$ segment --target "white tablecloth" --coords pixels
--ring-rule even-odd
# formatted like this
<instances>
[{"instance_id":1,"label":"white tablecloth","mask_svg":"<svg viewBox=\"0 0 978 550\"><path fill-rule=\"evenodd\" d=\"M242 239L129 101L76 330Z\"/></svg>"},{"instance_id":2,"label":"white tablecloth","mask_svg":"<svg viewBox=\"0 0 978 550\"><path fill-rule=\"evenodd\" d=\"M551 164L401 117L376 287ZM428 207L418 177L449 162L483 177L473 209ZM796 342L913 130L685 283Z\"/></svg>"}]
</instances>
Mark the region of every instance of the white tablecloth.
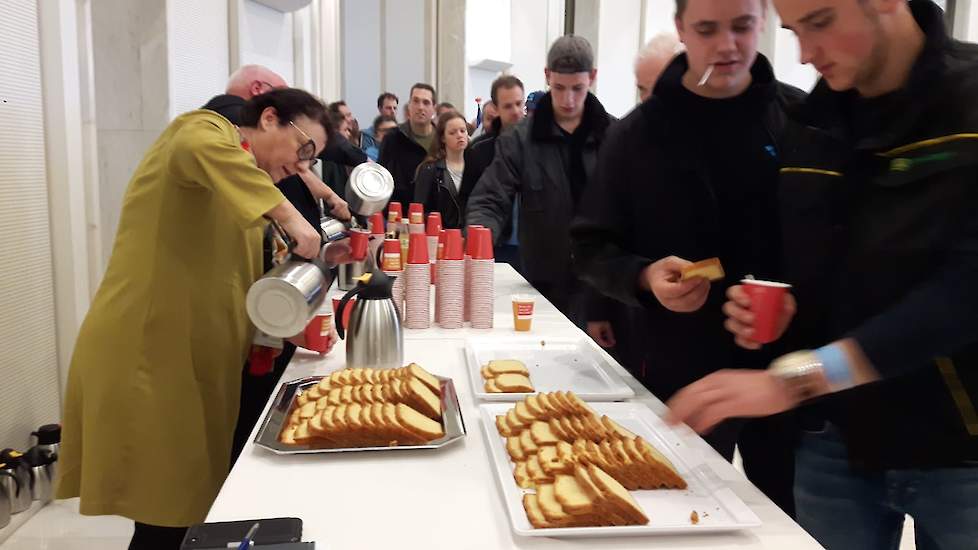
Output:
<instances>
[{"instance_id":1,"label":"white tablecloth","mask_svg":"<svg viewBox=\"0 0 978 550\"><path fill-rule=\"evenodd\" d=\"M512 335L511 293L529 293L537 296L532 333L544 336L584 335L508 265L496 264L495 328L491 330L449 329L405 330L405 362L416 362L432 372L454 379L468 434L464 440L438 450L280 456L248 443L207 516L208 522L280 517L300 517L304 523L304 540L317 542L317 548L344 550L407 548L425 549L582 548L668 548L801 550L822 547L693 432L684 430L686 442L703 452L723 480L762 519L762 527L730 534L621 538L565 539L514 536L487 453L478 412L479 403L473 396L463 354L465 338L477 335ZM326 358L300 350L284 374L283 381L327 373L344 367L344 347L340 345ZM659 414L665 406L616 363L611 361L637 394L633 401L644 403Z\"/></svg>"}]
</instances>

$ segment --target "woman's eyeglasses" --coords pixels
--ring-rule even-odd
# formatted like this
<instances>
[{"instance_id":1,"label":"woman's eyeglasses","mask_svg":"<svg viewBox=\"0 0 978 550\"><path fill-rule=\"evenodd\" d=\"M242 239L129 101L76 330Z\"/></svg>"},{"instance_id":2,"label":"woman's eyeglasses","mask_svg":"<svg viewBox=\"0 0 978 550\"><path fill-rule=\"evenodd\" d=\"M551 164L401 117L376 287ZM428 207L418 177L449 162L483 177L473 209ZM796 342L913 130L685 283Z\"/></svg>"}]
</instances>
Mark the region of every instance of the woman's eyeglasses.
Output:
<instances>
[{"instance_id":1,"label":"woman's eyeglasses","mask_svg":"<svg viewBox=\"0 0 978 550\"><path fill-rule=\"evenodd\" d=\"M314 140L300 128L291 121L288 123L301 134L307 141L297 149L298 161L306 161L310 163L309 168L313 167L318 163L318 159L316 156L316 145Z\"/></svg>"}]
</instances>

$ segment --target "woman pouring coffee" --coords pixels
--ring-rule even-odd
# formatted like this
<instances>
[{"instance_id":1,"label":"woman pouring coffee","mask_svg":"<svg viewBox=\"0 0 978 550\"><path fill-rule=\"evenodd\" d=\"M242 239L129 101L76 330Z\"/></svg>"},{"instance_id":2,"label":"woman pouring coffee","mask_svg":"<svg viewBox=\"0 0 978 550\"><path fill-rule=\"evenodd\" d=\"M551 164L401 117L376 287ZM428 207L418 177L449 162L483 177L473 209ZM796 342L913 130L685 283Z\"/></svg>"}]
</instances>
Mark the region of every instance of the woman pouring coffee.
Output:
<instances>
[{"instance_id":1,"label":"woman pouring coffee","mask_svg":"<svg viewBox=\"0 0 978 550\"><path fill-rule=\"evenodd\" d=\"M186 527L202 522L227 473L232 436L238 411L241 371L254 331L245 313L246 290L262 273L262 236L268 217L278 222L295 242L294 253L308 258L318 254L321 237L272 184L307 168L327 143L325 106L313 96L298 89L276 89L252 98L244 105L239 127L213 111L197 110L176 118L149 149L133 175L124 198L117 235L107 270L79 333L72 358L66 393L59 498L81 496L80 512L87 515L115 514L134 519L137 527L130 548L178 548Z\"/></svg>"}]
</instances>

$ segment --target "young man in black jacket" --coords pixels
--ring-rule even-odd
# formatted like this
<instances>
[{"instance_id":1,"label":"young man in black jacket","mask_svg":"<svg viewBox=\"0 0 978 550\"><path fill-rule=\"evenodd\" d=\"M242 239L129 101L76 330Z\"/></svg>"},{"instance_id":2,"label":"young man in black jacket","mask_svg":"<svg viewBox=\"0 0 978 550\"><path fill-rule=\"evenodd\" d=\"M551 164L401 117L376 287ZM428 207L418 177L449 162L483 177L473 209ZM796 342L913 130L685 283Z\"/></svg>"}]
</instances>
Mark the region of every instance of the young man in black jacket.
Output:
<instances>
[{"instance_id":1,"label":"young man in black jacket","mask_svg":"<svg viewBox=\"0 0 978 550\"><path fill-rule=\"evenodd\" d=\"M381 146L378 162L391 173L394 183L394 190L390 200L405 205L413 201L414 195L413 183L418 167L428 154L434 135L434 124L432 119L437 99L436 91L431 85L417 82L411 89L407 106L408 120L386 136Z\"/></svg>"},{"instance_id":2,"label":"young man in black jacket","mask_svg":"<svg viewBox=\"0 0 978 550\"><path fill-rule=\"evenodd\" d=\"M492 102L496 107L498 114L487 131L474 139L464 153L465 171L463 175L460 193L463 209L476 184L495 157L495 142L500 133L513 127L525 118L525 92L523 82L514 75L503 75L492 82L490 93ZM495 260L508 263L519 269L518 246L507 244L511 239L513 227L513 220L511 215L498 237L494 252Z\"/></svg>"},{"instance_id":3,"label":"young man in black jacket","mask_svg":"<svg viewBox=\"0 0 978 550\"><path fill-rule=\"evenodd\" d=\"M726 287L747 274L769 278L778 275L779 247L775 195L778 174L777 141L784 127L786 106L801 99L804 93L776 81L770 63L756 51L766 12L764 0L682 0L677 3L676 24L688 52L676 56L658 80L652 97L631 112L610 132L599 157L598 181L589 188L572 232L576 267L584 279L606 295L645 311L646 337L643 341L646 369L642 382L662 400L709 372L725 368L763 368L772 357L763 352L739 350L724 329L721 308ZM727 423L705 439L729 461L738 442L748 477L786 512L792 514L794 431L790 417L764 421ZM703 277L682 282L681 270L691 262L719 256L728 278L713 285Z\"/></svg>"},{"instance_id":4,"label":"young man in black jacket","mask_svg":"<svg viewBox=\"0 0 978 550\"><path fill-rule=\"evenodd\" d=\"M563 313L581 327L586 320L586 298L589 291L571 270L569 227L578 207L588 181L593 177L599 148L612 119L596 97L589 92L597 73L590 44L583 37L568 35L558 39L550 48L545 72L550 90L541 100L534 114L497 138L495 158L478 181L469 201L466 223L489 227L496 243L519 195L520 203L518 225L522 270L528 281Z\"/></svg>"},{"instance_id":5,"label":"young man in black jacket","mask_svg":"<svg viewBox=\"0 0 978 550\"><path fill-rule=\"evenodd\" d=\"M794 285L798 316L786 309L780 320L787 344L799 351L777 359L766 372L717 372L682 390L670 404L673 418L703 432L723 418L772 414L803 404L807 427L798 450L796 490L799 522L828 549L888 549L897 546L905 514L912 515L918 548L965 549L978 545L978 285L978 47L950 39L944 27L942 10L928 0L774 0L783 21L799 38L803 60L816 66L823 77L788 130L779 192L783 223L786 280ZM749 301L737 287L729 291L728 326L742 346L754 348Z\"/></svg>"}]
</instances>

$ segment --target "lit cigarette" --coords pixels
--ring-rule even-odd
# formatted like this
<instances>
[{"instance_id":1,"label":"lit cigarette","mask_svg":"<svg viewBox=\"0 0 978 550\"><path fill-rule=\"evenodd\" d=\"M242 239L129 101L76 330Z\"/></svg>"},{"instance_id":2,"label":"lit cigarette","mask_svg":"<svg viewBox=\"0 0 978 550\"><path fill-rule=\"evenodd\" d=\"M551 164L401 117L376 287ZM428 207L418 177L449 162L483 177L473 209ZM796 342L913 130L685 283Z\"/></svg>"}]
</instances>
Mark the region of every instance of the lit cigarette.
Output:
<instances>
[{"instance_id":1,"label":"lit cigarette","mask_svg":"<svg viewBox=\"0 0 978 550\"><path fill-rule=\"evenodd\" d=\"M704 86L707 82L711 76L715 66L716 65L710 64L698 84L698 86Z\"/></svg>"}]
</instances>

